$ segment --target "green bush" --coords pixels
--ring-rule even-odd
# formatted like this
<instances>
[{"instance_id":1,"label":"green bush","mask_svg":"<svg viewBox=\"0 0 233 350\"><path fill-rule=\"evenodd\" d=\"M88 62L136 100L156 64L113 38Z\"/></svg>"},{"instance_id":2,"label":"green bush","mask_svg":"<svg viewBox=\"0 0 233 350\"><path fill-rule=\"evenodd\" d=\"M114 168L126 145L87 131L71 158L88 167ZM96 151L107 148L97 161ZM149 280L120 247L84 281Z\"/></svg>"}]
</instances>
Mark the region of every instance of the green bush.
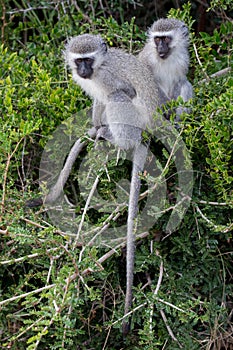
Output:
<instances>
[{"instance_id":1,"label":"green bush","mask_svg":"<svg viewBox=\"0 0 233 350\"><path fill-rule=\"evenodd\" d=\"M135 53L142 47L146 36L135 23L135 19L120 24L112 17L106 17L96 1L91 12L89 3L79 10L76 6L65 7L64 2L53 3L43 2L43 6L34 1L18 3L14 1L14 11L10 6L10 2L5 2L1 15L3 19L2 35L3 43L0 49L0 104L2 117L0 121L1 229L1 250L0 273L1 277L0 342L2 348L21 349L123 349L216 349L230 349L233 343L232 316L233 291L232 278L232 209L233 205L232 140L233 92L232 63L232 23L223 13L230 4L228 0L221 4L213 1L212 6L221 6L221 25L211 33L192 34L190 50L191 56L191 76L196 96L192 102L192 114L185 116L181 126L181 135L191 155L195 181L191 204L179 228L169 236L165 237L164 230L169 214L162 215L150 232L138 231L141 235L137 241L132 326L133 330L125 340L121 337L121 320L123 316L125 283L125 245L121 242L115 249L84 244L75 237L73 233L55 226L44 207L31 209L25 206L26 201L38 196L39 163L44 148L54 131L62 125L64 132L64 140L58 140L58 147L69 148L78 135L83 135L88 127L88 121L82 119L82 111L90 107L91 102L72 81L64 66L62 52L66 39L70 36L85 32L101 33L110 45L121 47ZM95 209L88 211L82 224L85 202L80 191L73 190L76 180L76 172L80 165L78 160L66 190L70 198L78 197L78 204L71 211L70 217L75 217L77 228L82 226L82 235L89 235L89 222L97 231L103 228L110 215L99 215ZM102 178L98 188L104 198L113 198L116 182L129 176L130 170L127 163L117 167L110 162L107 176ZM165 176L170 194L176 196L177 187L174 163L169 164L169 169ZM187 3L182 10L170 10L170 15L184 19L192 29L193 19L190 15L191 6ZM157 150L160 163L165 166L170 154L161 146L162 150ZM122 205L120 218L116 224L125 223L126 207ZM223 74L210 77L223 69L229 69ZM86 152L95 154L90 143ZM120 2L114 1L114 5L120 7ZM119 9L122 18L123 10Z\"/></svg>"}]
</instances>

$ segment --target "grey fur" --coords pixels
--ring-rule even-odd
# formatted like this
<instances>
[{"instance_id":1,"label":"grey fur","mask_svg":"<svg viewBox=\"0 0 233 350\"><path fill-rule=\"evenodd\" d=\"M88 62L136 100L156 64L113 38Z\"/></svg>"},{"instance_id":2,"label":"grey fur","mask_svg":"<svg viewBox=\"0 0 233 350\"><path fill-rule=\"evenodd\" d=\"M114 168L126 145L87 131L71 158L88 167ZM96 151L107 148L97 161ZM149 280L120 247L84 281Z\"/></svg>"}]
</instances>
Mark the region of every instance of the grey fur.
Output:
<instances>
[{"instance_id":1,"label":"grey fur","mask_svg":"<svg viewBox=\"0 0 233 350\"><path fill-rule=\"evenodd\" d=\"M134 56L127 53L120 49L110 48L103 52L103 39L99 36L85 34L72 38L66 46L65 54L65 58L68 65L71 69L74 81L90 96L94 99L94 106L93 123L97 128L108 124L113 137L113 142L123 149L133 148L137 141L131 132L128 136L128 142L126 142L125 133L127 126L132 126L144 130L148 127L152 127L153 123L153 114L158 104L158 89L147 67L144 67ZM80 78L77 73L75 63L73 57L69 54L76 54L88 55L89 51L91 53L96 52L95 56L94 71L93 76L89 79ZM88 44L85 51L85 44L86 40ZM94 113L97 105L98 112ZM93 41L93 46L91 47L91 41ZM124 123L125 128L121 128ZM127 109L127 118L125 116ZM105 113L103 112L106 105Z\"/></svg>"},{"instance_id":2,"label":"grey fur","mask_svg":"<svg viewBox=\"0 0 233 350\"><path fill-rule=\"evenodd\" d=\"M66 46L65 55L66 61L72 72L74 81L90 96L94 99L93 123L97 130L97 137L104 137L123 149L133 149L134 153L133 164L128 211L127 230L127 275L125 309L125 314L129 313L132 303L132 290L133 280L135 240L134 227L138 209L138 200L140 189L140 183L139 172L143 170L144 163L146 156L146 147L141 144L141 131L153 127L153 115L158 105L158 87L149 69L134 56L126 53L119 49L109 48L104 44L103 39L99 36L85 34L72 38ZM75 62L75 54L94 57L93 72L92 76L88 79L81 78L77 73ZM123 324L123 333L126 334L129 329L129 323L124 321Z\"/></svg>"},{"instance_id":3,"label":"grey fur","mask_svg":"<svg viewBox=\"0 0 233 350\"><path fill-rule=\"evenodd\" d=\"M187 27L184 22L173 18L167 19L160 19L153 23L148 32L148 40L143 49L139 55L139 60L148 66L152 73L160 89L159 98L160 96L160 104L163 104L170 100L175 99L179 96L181 96L185 102L193 97L193 89L191 83L187 80L187 76L189 65L189 54L188 50L189 42L189 32ZM154 36L165 36L168 35L172 39L169 45L170 53L168 57L164 59L159 56L154 41ZM180 114L185 111L182 107L176 109L177 120L180 120Z\"/></svg>"}]
</instances>

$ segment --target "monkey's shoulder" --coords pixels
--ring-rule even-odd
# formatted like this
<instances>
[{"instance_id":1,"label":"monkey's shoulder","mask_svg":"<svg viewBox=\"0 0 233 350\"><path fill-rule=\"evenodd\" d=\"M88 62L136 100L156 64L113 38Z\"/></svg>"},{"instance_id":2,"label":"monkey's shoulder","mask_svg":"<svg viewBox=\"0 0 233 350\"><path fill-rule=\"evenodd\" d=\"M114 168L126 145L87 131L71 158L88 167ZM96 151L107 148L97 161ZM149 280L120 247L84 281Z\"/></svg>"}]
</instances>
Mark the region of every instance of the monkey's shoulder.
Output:
<instances>
[{"instance_id":1,"label":"monkey's shoulder","mask_svg":"<svg viewBox=\"0 0 233 350\"><path fill-rule=\"evenodd\" d=\"M133 77L132 73L134 72L134 74L139 76L140 74L140 78L142 77L142 73L147 74L146 72L144 73L144 65L137 57L132 54L128 53L121 49L114 48L110 48L108 51L108 65L111 66L112 71L117 71L118 75L122 73L125 77L129 77L131 78Z\"/></svg>"},{"instance_id":2,"label":"monkey's shoulder","mask_svg":"<svg viewBox=\"0 0 233 350\"><path fill-rule=\"evenodd\" d=\"M131 98L135 97L138 92L145 89L145 80L147 85L147 90L151 92L156 90L156 85L152 76L149 70L138 58L133 55L126 52L120 49L114 48L110 48L107 53L106 57L98 73L101 78L104 76L104 83L105 85L112 84L112 79L114 82L114 87L118 89L126 90L127 95ZM100 71L104 72L104 75L100 72Z\"/></svg>"},{"instance_id":3,"label":"monkey's shoulder","mask_svg":"<svg viewBox=\"0 0 233 350\"><path fill-rule=\"evenodd\" d=\"M137 64L137 61L135 56L129 53L128 53L121 49L117 48L109 48L108 51L108 59L120 62L124 62L124 64L127 60L132 63Z\"/></svg>"}]
</instances>

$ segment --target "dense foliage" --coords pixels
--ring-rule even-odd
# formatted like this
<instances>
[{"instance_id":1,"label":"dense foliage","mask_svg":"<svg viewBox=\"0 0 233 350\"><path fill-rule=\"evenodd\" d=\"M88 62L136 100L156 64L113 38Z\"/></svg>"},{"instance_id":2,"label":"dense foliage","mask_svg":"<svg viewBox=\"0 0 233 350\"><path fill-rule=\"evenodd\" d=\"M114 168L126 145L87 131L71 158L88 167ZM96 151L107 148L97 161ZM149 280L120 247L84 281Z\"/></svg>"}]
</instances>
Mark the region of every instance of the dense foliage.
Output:
<instances>
[{"instance_id":1,"label":"dense foliage","mask_svg":"<svg viewBox=\"0 0 233 350\"><path fill-rule=\"evenodd\" d=\"M0 317L0 348L21 349L146 349L150 350L203 349L233 349L232 311L233 307L233 244L232 240L233 176L233 102L232 50L233 40L232 4L230 0L203 2L208 30L202 27L197 17L198 1L168 11L164 2L152 13L152 2L139 3L113 0L110 6L101 1L77 2L0 1L1 5L0 90L0 169L1 221L0 236L1 258L0 264L1 286ZM83 114L92 103L74 83L64 67L62 51L68 37L86 32L101 33L109 44L137 54L145 41L145 24L149 26L158 14L184 19L191 31L191 59L190 76L195 92L191 114L184 117L179 131L191 158L194 177L194 187L190 205L179 227L170 236L164 233L172 201L166 201L164 213L149 232L139 230L137 240L132 331L126 339L122 339L121 322L123 316L125 285L125 243L121 242L113 247L92 245L88 237L90 225L98 232L104 228L110 217L92 208L88 210L81 190L74 190L79 180L76 175L82 159L93 152L90 164L98 157L91 142L79 158L66 187L66 194L76 206L69 205L68 216L62 217L57 226L46 207L29 208L24 204L30 199L39 197L40 189L38 184L40 161L44 148L49 152L52 144L55 148L53 163L54 168L67 154L77 136L84 136L89 121ZM118 166L110 160L108 170L102 178L98 188L103 198L110 199L115 192L115 183L130 176L130 166L126 161ZM176 197L177 189L176 168L163 144L155 142L156 154L166 182L170 198ZM77 231L88 238L86 242L80 240L70 228L69 221L74 219ZM125 224L125 205L117 225ZM194 28L204 30L195 34Z\"/></svg>"}]
</instances>

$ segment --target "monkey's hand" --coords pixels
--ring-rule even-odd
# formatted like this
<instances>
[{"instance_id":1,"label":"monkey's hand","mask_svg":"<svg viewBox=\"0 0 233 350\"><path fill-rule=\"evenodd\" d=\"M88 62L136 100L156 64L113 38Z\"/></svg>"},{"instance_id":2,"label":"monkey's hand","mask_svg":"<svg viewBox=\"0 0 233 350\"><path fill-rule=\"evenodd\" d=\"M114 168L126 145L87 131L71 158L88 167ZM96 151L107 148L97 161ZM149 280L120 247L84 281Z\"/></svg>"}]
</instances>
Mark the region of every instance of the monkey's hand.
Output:
<instances>
[{"instance_id":1,"label":"monkey's hand","mask_svg":"<svg viewBox=\"0 0 233 350\"><path fill-rule=\"evenodd\" d=\"M99 139L104 139L112 143L113 141L113 136L110 130L108 125L104 125L99 127L98 126L96 136L95 143L98 142Z\"/></svg>"}]
</instances>

